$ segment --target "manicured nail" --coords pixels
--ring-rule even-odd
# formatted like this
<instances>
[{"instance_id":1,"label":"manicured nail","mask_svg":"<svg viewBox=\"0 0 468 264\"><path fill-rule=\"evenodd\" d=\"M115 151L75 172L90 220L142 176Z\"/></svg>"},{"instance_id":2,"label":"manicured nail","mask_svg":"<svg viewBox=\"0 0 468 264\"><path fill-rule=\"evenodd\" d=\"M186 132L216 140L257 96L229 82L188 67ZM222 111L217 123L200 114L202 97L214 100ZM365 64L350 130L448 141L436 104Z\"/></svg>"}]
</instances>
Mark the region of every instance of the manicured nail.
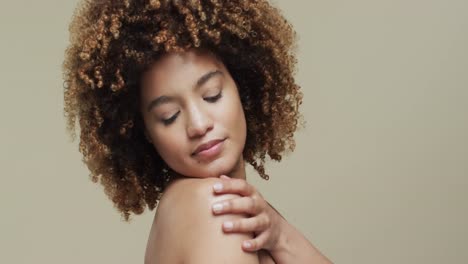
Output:
<instances>
[{"instance_id":1,"label":"manicured nail","mask_svg":"<svg viewBox=\"0 0 468 264\"><path fill-rule=\"evenodd\" d=\"M222 211L223 207L224 206L220 203L217 203L212 206L212 207L214 211L214 212L218 213Z\"/></svg>"},{"instance_id":2,"label":"manicured nail","mask_svg":"<svg viewBox=\"0 0 468 264\"><path fill-rule=\"evenodd\" d=\"M223 187L222 183L217 183L213 185L214 190L217 192L221 191Z\"/></svg>"},{"instance_id":3,"label":"manicured nail","mask_svg":"<svg viewBox=\"0 0 468 264\"><path fill-rule=\"evenodd\" d=\"M233 229L233 223L229 221L225 222L224 221L223 225L225 229L229 231Z\"/></svg>"},{"instance_id":4,"label":"manicured nail","mask_svg":"<svg viewBox=\"0 0 468 264\"><path fill-rule=\"evenodd\" d=\"M245 248L251 248L251 246L252 246L250 242L246 241L244 241L243 244Z\"/></svg>"}]
</instances>

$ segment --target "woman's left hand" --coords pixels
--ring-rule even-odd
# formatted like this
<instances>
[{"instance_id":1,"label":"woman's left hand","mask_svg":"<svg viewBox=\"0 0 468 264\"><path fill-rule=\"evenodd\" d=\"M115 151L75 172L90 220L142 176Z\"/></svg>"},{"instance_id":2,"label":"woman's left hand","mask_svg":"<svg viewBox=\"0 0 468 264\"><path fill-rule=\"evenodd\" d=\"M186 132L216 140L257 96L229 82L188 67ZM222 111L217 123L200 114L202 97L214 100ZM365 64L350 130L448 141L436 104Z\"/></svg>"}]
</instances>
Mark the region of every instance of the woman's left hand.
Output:
<instances>
[{"instance_id":1,"label":"woman's left hand","mask_svg":"<svg viewBox=\"0 0 468 264\"><path fill-rule=\"evenodd\" d=\"M272 251L278 247L283 221L285 221L280 214L267 203L259 192L251 185L242 179L236 179L221 175L220 182L216 183L213 187L215 194L222 194L229 193L242 195L242 197L228 200L216 203L212 206L213 214L218 215L227 213L242 214L249 214L251 217L232 222L224 222L222 227L225 232L238 232L242 233L247 232L254 232L256 238L244 241L242 248L247 251L257 251L261 249Z\"/></svg>"}]
</instances>

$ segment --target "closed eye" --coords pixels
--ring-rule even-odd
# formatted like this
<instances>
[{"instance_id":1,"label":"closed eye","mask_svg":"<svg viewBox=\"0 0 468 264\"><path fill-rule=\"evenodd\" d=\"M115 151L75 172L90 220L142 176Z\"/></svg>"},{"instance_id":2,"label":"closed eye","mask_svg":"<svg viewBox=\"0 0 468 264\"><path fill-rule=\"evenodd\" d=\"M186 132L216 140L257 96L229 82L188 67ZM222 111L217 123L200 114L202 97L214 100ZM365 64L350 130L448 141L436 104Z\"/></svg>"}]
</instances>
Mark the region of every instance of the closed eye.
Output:
<instances>
[{"instance_id":1,"label":"closed eye","mask_svg":"<svg viewBox=\"0 0 468 264\"><path fill-rule=\"evenodd\" d=\"M218 94L217 95L212 97L207 97L203 99L209 102L213 103L219 100L222 96L222 92L218 92L220 93Z\"/></svg>"},{"instance_id":2,"label":"closed eye","mask_svg":"<svg viewBox=\"0 0 468 264\"><path fill-rule=\"evenodd\" d=\"M174 122L180 112L179 110L178 112L168 119L163 119L161 120L165 126L169 125Z\"/></svg>"}]
</instances>

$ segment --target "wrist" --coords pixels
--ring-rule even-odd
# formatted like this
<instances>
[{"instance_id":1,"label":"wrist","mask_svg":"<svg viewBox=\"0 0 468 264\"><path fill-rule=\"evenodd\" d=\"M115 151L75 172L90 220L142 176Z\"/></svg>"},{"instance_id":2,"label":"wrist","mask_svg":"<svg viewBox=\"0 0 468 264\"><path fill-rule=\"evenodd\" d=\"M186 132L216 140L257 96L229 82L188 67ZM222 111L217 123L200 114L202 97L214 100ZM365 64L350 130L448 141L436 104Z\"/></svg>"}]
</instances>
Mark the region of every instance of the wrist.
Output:
<instances>
[{"instance_id":1,"label":"wrist","mask_svg":"<svg viewBox=\"0 0 468 264\"><path fill-rule=\"evenodd\" d=\"M285 220L283 219L281 226L281 232L278 238L278 240L274 248L269 252L277 264L290 263L309 263L332 264L332 262L325 256L300 233L297 229Z\"/></svg>"},{"instance_id":2,"label":"wrist","mask_svg":"<svg viewBox=\"0 0 468 264\"><path fill-rule=\"evenodd\" d=\"M275 245L270 251L271 254L278 264L280 259L284 259L287 254L292 251L289 249L290 243L291 233L294 231L289 223L283 218L282 217L279 224L280 226L280 233L278 237L277 243Z\"/></svg>"}]
</instances>

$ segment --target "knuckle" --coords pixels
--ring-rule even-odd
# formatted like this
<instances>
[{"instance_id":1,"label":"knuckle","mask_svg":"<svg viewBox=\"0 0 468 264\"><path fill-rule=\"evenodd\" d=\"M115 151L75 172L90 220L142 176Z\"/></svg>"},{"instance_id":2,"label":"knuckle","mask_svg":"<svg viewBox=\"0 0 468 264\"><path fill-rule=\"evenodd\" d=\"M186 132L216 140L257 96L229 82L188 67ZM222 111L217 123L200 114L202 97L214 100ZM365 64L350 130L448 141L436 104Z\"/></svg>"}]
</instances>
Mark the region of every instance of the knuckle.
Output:
<instances>
[{"instance_id":1,"label":"knuckle","mask_svg":"<svg viewBox=\"0 0 468 264\"><path fill-rule=\"evenodd\" d=\"M249 184L248 184L247 188L248 192L252 194L256 193L256 191L255 187Z\"/></svg>"},{"instance_id":2,"label":"knuckle","mask_svg":"<svg viewBox=\"0 0 468 264\"><path fill-rule=\"evenodd\" d=\"M253 201L254 200L257 207L258 212L263 211L267 208L265 208L265 203L262 197L260 196L254 195L253 197Z\"/></svg>"},{"instance_id":3,"label":"knuckle","mask_svg":"<svg viewBox=\"0 0 468 264\"><path fill-rule=\"evenodd\" d=\"M256 231L258 228L258 221L256 219L252 219L252 217L247 223L246 221L245 231Z\"/></svg>"},{"instance_id":4,"label":"knuckle","mask_svg":"<svg viewBox=\"0 0 468 264\"><path fill-rule=\"evenodd\" d=\"M222 183L223 185L223 191L228 191L232 189L231 182L229 181L224 180Z\"/></svg>"},{"instance_id":5,"label":"knuckle","mask_svg":"<svg viewBox=\"0 0 468 264\"><path fill-rule=\"evenodd\" d=\"M242 180L239 184L241 189L245 189L244 190L248 188L248 183L244 180Z\"/></svg>"},{"instance_id":6,"label":"knuckle","mask_svg":"<svg viewBox=\"0 0 468 264\"><path fill-rule=\"evenodd\" d=\"M231 210L233 207L233 201L231 200L226 200L228 201L224 201L223 204L223 209L226 210Z\"/></svg>"},{"instance_id":7,"label":"knuckle","mask_svg":"<svg viewBox=\"0 0 468 264\"><path fill-rule=\"evenodd\" d=\"M256 203L254 199L251 198L247 201L249 201L248 204L248 210L253 213L257 213L256 207Z\"/></svg>"},{"instance_id":8,"label":"knuckle","mask_svg":"<svg viewBox=\"0 0 468 264\"><path fill-rule=\"evenodd\" d=\"M254 194L249 197L255 202L258 200L257 196Z\"/></svg>"},{"instance_id":9,"label":"knuckle","mask_svg":"<svg viewBox=\"0 0 468 264\"><path fill-rule=\"evenodd\" d=\"M264 227L266 228L270 228L271 226L271 221L269 217L265 217L264 220Z\"/></svg>"},{"instance_id":10,"label":"knuckle","mask_svg":"<svg viewBox=\"0 0 468 264\"><path fill-rule=\"evenodd\" d=\"M244 231L246 227L245 226L245 222L241 220L237 220L239 221L235 221L235 224L236 230L240 231Z\"/></svg>"},{"instance_id":11,"label":"knuckle","mask_svg":"<svg viewBox=\"0 0 468 264\"><path fill-rule=\"evenodd\" d=\"M261 219L255 218L254 222L253 220L252 223L252 230L256 231L260 231L262 229L261 227L262 223Z\"/></svg>"},{"instance_id":12,"label":"knuckle","mask_svg":"<svg viewBox=\"0 0 468 264\"><path fill-rule=\"evenodd\" d=\"M257 203L259 203L261 200L259 196L255 194L254 194L250 197Z\"/></svg>"}]
</instances>

